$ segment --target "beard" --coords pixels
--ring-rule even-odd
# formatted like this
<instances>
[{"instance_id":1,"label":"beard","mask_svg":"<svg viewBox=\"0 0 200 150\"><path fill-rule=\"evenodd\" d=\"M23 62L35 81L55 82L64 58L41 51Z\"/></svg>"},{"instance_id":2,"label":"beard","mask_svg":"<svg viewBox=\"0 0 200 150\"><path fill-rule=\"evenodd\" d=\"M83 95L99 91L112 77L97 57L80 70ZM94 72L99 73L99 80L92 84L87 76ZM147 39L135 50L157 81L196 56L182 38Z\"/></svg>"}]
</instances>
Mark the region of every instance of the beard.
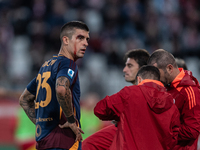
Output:
<instances>
[{"instance_id":1,"label":"beard","mask_svg":"<svg viewBox=\"0 0 200 150\"><path fill-rule=\"evenodd\" d=\"M163 86L169 86L170 82L170 75L167 71L166 69L164 72L164 81L160 81L165 85Z\"/></svg>"}]
</instances>

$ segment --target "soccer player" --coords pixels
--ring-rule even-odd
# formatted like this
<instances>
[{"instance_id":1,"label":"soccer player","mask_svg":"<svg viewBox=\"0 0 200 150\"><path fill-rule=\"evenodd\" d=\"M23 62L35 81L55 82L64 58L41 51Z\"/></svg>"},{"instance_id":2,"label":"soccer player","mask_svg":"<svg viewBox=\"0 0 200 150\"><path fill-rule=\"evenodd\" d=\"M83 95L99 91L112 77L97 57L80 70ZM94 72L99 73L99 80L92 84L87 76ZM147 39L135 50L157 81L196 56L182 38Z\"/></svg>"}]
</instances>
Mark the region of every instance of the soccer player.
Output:
<instances>
[{"instance_id":1,"label":"soccer player","mask_svg":"<svg viewBox=\"0 0 200 150\"><path fill-rule=\"evenodd\" d=\"M135 81L136 75L138 71L142 66L147 64L148 59L150 55L147 50L143 49L132 49L134 50L130 50L125 54L124 59L126 62L125 61L125 66L123 70L125 79L128 82L135 84ZM108 149L113 141L115 134L116 136L117 124L114 125L114 124L104 128L93 134L84 140L82 144L82 150L104 150Z\"/></svg>"},{"instance_id":2,"label":"soccer player","mask_svg":"<svg viewBox=\"0 0 200 150\"><path fill-rule=\"evenodd\" d=\"M132 82L130 83L135 84L135 78L138 71L143 65L147 65L147 62L150 55L147 50L143 49L132 49L134 50L130 50L127 52L126 53L124 57L125 61L126 61L125 66L123 70L125 79L128 82Z\"/></svg>"},{"instance_id":3,"label":"soccer player","mask_svg":"<svg viewBox=\"0 0 200 150\"><path fill-rule=\"evenodd\" d=\"M81 142L82 138L81 133L83 133L80 127L80 89L78 73L78 69L75 61L80 58L84 56L86 49L88 45L89 35L89 30L86 24L82 22L78 21L72 21L63 25L61 29L60 35L61 43L61 47L58 55L54 55L53 58L45 62L41 67L36 77L29 83L24 91L20 97L19 101L21 106L24 110L29 118L36 126L36 148L39 149L64 150L81 148Z\"/></svg>"},{"instance_id":4,"label":"soccer player","mask_svg":"<svg viewBox=\"0 0 200 150\"><path fill-rule=\"evenodd\" d=\"M157 49L159 50L154 51L150 57L148 61L148 64L155 66L160 70L161 76L161 81L165 84L165 88L166 86L168 92L174 97L176 106L178 107L180 114L180 118L181 124L178 137L178 143L175 147L174 149L182 149L193 150L197 149L197 141L200 129L200 89L199 84L196 78L192 76L192 72L191 71L183 70L182 68L178 68L173 55L170 53L162 49Z\"/></svg>"},{"instance_id":5,"label":"soccer player","mask_svg":"<svg viewBox=\"0 0 200 150\"><path fill-rule=\"evenodd\" d=\"M117 131L110 148L112 150L160 150L164 149L166 150L170 150L176 145L178 136L178 131L180 123L179 119L180 115L178 110L173 101L173 97L167 92L163 84L159 81L160 77L159 69L153 66L148 65L140 68L136 76L136 81L137 85L127 86L125 87L117 93L110 96L107 96L99 102L94 109L94 114L102 120L114 120L118 121Z\"/></svg>"}]
</instances>

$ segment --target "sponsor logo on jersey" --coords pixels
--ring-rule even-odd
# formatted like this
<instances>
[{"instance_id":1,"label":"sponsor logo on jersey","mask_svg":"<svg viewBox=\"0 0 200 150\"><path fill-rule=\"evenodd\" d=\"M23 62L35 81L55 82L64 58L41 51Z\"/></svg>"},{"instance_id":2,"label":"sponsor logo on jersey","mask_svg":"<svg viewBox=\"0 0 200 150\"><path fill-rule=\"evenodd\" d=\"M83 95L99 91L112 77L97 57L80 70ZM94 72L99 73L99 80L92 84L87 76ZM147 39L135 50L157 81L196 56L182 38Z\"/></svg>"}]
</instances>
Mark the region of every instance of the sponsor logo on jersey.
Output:
<instances>
[{"instance_id":1,"label":"sponsor logo on jersey","mask_svg":"<svg viewBox=\"0 0 200 150\"><path fill-rule=\"evenodd\" d=\"M38 123L36 126L36 137L39 137L41 134L42 130L40 125Z\"/></svg>"},{"instance_id":2,"label":"sponsor logo on jersey","mask_svg":"<svg viewBox=\"0 0 200 150\"><path fill-rule=\"evenodd\" d=\"M68 74L70 77L71 79L73 77L74 73L75 72L71 69L68 69Z\"/></svg>"}]
</instances>

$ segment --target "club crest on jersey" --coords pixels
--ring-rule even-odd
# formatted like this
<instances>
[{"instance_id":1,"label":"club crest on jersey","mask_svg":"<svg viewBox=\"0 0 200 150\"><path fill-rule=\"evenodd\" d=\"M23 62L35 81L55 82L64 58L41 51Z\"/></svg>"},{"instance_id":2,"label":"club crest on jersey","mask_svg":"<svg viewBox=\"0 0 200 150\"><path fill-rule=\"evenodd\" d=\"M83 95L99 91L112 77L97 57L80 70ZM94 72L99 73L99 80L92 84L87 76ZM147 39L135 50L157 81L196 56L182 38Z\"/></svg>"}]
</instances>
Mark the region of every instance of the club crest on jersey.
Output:
<instances>
[{"instance_id":1,"label":"club crest on jersey","mask_svg":"<svg viewBox=\"0 0 200 150\"><path fill-rule=\"evenodd\" d=\"M68 69L68 74L70 77L71 79L73 77L74 73L75 72L71 69Z\"/></svg>"}]
</instances>

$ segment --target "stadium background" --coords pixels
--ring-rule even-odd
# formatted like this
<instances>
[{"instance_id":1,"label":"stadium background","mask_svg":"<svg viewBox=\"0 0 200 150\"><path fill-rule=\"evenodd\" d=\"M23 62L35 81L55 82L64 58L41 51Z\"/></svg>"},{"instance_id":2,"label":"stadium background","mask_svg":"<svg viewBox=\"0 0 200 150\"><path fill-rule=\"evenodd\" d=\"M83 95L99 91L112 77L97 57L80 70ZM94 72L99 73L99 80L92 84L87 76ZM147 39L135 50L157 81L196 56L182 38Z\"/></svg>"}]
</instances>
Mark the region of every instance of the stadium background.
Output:
<instances>
[{"instance_id":1,"label":"stadium background","mask_svg":"<svg viewBox=\"0 0 200 150\"><path fill-rule=\"evenodd\" d=\"M36 75L39 68L44 61L52 57L53 54L57 54L60 48L59 31L61 26L66 22L73 20L82 20L90 27L90 37L89 46L84 57L77 61L79 68L79 75L82 95L81 100L83 101L90 95L95 95L97 100L114 93L118 91L123 87L130 84L124 81L122 70L124 66L123 56L126 51L136 48L143 48L147 50L151 53L158 48L162 48L170 52L176 57L183 58L186 62L188 69L192 71L195 77L200 80L200 0L100 0L5 0L0 0L0 94L7 90L19 91L23 90L30 80ZM6 95L0 97L0 149L16 149L14 136L17 112L18 108L18 96Z\"/></svg>"}]
</instances>

